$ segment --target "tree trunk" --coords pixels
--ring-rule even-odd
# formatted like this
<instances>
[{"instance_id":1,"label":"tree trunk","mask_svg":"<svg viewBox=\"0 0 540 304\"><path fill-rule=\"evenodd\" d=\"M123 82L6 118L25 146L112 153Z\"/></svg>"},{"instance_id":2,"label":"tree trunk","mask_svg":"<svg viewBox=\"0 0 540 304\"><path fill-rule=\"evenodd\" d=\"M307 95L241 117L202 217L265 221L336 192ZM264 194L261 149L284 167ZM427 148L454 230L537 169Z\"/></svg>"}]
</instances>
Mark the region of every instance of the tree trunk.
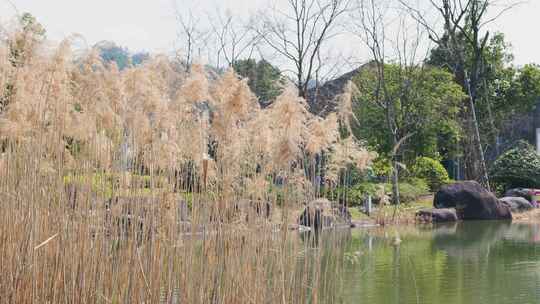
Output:
<instances>
[{"instance_id":1,"label":"tree trunk","mask_svg":"<svg viewBox=\"0 0 540 304\"><path fill-rule=\"evenodd\" d=\"M392 124L389 116L387 120L390 129L392 133L392 137L393 151L391 156L392 158L392 175L391 179L392 187L392 203L396 206L400 204L399 181L399 168L397 158L397 151L399 143L395 129Z\"/></svg>"},{"instance_id":2,"label":"tree trunk","mask_svg":"<svg viewBox=\"0 0 540 304\"><path fill-rule=\"evenodd\" d=\"M488 191L491 191L490 187L488 174L485 159L484 152L482 146L480 135L479 127L477 119L473 91L472 93L470 82L466 76L466 83L469 94L469 103L474 131L475 138L474 139L476 148L479 156L481 175L481 183L486 187Z\"/></svg>"},{"instance_id":3,"label":"tree trunk","mask_svg":"<svg viewBox=\"0 0 540 304\"><path fill-rule=\"evenodd\" d=\"M399 206L400 202L399 183L399 178L398 165L394 155L394 158L392 162L393 166L392 183L392 203Z\"/></svg>"}]
</instances>

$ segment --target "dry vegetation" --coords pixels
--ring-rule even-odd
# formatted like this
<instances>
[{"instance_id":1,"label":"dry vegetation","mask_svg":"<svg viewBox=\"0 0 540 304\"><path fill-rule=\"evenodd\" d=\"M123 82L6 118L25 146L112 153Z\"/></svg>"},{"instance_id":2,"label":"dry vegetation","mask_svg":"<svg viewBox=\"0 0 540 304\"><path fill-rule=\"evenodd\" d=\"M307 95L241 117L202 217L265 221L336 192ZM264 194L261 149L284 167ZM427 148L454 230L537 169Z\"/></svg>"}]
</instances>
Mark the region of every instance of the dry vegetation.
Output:
<instances>
[{"instance_id":1,"label":"dry vegetation","mask_svg":"<svg viewBox=\"0 0 540 304\"><path fill-rule=\"evenodd\" d=\"M311 115L294 89L287 88L271 107L262 110L245 82L230 71L210 80L203 68L194 66L189 75L166 57L155 57L144 65L120 71L113 65L104 65L94 51L78 56L72 54L69 40L52 49L26 29L5 37L0 46L0 209L0 302L5 303L300 303L330 303L339 301L338 282L332 274L340 270L340 238L332 238L330 243L314 247L311 241L300 242L297 233L287 230L294 210L320 195L306 172L320 165L314 157L324 151L329 157L327 178L337 180L337 170L349 164L365 166L372 156L353 138L339 139L338 123L347 126L347 105L342 105L343 112L323 119ZM266 216L266 206L271 206L271 216Z\"/></svg>"}]
</instances>

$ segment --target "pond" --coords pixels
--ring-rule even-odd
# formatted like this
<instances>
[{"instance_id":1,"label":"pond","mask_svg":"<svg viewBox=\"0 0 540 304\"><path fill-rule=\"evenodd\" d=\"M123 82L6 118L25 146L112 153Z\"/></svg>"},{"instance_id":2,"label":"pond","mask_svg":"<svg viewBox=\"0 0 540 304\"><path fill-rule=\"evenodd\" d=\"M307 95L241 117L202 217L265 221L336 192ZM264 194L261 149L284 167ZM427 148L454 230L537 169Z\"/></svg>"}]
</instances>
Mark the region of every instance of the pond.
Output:
<instances>
[{"instance_id":1,"label":"pond","mask_svg":"<svg viewBox=\"0 0 540 304\"><path fill-rule=\"evenodd\" d=\"M438 226L418 226L380 229L353 230L345 249L345 266L341 273L343 285L341 300L345 303L389 304L394 303L482 304L511 303L540 303L540 224L512 224L508 222L464 222Z\"/></svg>"}]
</instances>

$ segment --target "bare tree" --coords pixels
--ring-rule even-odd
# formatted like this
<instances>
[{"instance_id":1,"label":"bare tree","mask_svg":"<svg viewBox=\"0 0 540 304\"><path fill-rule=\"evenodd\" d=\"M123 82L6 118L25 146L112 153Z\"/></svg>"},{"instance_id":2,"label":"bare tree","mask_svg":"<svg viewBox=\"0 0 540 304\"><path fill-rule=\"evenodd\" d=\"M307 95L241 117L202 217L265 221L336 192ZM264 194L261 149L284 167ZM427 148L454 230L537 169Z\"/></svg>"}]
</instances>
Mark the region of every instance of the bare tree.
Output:
<instances>
[{"instance_id":1,"label":"bare tree","mask_svg":"<svg viewBox=\"0 0 540 304\"><path fill-rule=\"evenodd\" d=\"M233 66L239 59L244 57L251 58L260 40L258 33L254 29L250 22L244 22L238 17L228 11L223 14L218 12L216 18L210 18L212 26L214 37L216 41L218 49L218 53L224 58L228 66Z\"/></svg>"},{"instance_id":2,"label":"bare tree","mask_svg":"<svg viewBox=\"0 0 540 304\"><path fill-rule=\"evenodd\" d=\"M184 16L176 7L176 17L178 25L178 39L182 45L182 54L177 54L186 67L186 71L190 71L195 56L201 56L201 50L200 48L204 46L208 40L209 35L209 31L203 28L200 18L194 15L192 10L188 10Z\"/></svg>"},{"instance_id":3,"label":"bare tree","mask_svg":"<svg viewBox=\"0 0 540 304\"><path fill-rule=\"evenodd\" d=\"M286 4L284 9L275 6L268 12L261 13L261 25L256 28L262 40L284 59L293 65L297 88L301 97L307 97L309 86L316 73L320 73L323 63L321 59L321 51L325 43L335 34L333 30L339 18L347 12L350 0L286 0Z\"/></svg>"},{"instance_id":4,"label":"bare tree","mask_svg":"<svg viewBox=\"0 0 540 304\"><path fill-rule=\"evenodd\" d=\"M506 5L492 16L488 16L488 12L497 0L430 0L429 3L443 21L442 32L436 28L435 24L426 19L426 14L419 9L412 6L404 0L399 0L410 13L429 33L429 38L442 50L446 53L451 63L451 68L457 80L468 94L466 113L469 117L467 129L473 139L473 151L469 153L472 157L466 158L469 178L478 178L489 190L490 186L488 174L477 116L476 103L479 97L479 90L482 85L486 63L484 58L486 46L490 37L489 31L484 29L486 25L495 20L505 12L519 3ZM491 112L489 106L488 101L488 111ZM476 172L480 172L479 178Z\"/></svg>"}]
</instances>

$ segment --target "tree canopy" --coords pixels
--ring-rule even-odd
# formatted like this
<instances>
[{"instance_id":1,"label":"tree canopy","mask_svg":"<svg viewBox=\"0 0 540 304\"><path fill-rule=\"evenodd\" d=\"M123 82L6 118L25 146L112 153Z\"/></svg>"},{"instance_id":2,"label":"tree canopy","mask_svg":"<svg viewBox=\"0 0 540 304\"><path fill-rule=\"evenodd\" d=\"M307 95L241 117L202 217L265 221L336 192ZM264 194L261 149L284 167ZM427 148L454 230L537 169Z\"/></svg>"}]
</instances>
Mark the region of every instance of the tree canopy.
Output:
<instances>
[{"instance_id":1,"label":"tree canopy","mask_svg":"<svg viewBox=\"0 0 540 304\"><path fill-rule=\"evenodd\" d=\"M434 158L447 157L456 152L456 142L461 134L461 130L457 121L460 100L464 98L461 88L454 82L451 74L439 68L426 66L419 66L404 70L401 66L394 64L387 64L384 68L390 102L396 111L394 121L400 138L404 139L400 154L407 160L412 161L418 156L425 156ZM379 89L377 74L370 66L353 79L358 89L356 97L358 106L355 110L358 122L355 132L358 137L366 140L369 145L380 153L388 156L393 148L390 132L385 123L385 111L376 101L375 95Z\"/></svg>"},{"instance_id":2,"label":"tree canopy","mask_svg":"<svg viewBox=\"0 0 540 304\"><path fill-rule=\"evenodd\" d=\"M98 49L100 56L104 62L109 63L114 62L121 71L131 65L137 65L142 64L145 60L149 59L149 54L145 52L140 52L133 54L127 48L119 46L116 43L108 41L102 41L94 47Z\"/></svg>"},{"instance_id":3,"label":"tree canopy","mask_svg":"<svg viewBox=\"0 0 540 304\"><path fill-rule=\"evenodd\" d=\"M511 52L511 45L506 41L503 33L496 33L490 39L483 51L481 72L479 76L482 80L479 84L477 92L476 107L483 145L488 148L496 148L497 137L501 135L499 131L508 121L533 110L540 96L540 67L535 64L529 64L519 67L513 65L513 56ZM435 47L426 61L430 65L437 66L446 70L451 71L453 57L448 55L448 50L441 47ZM472 65L473 55L470 47L466 47L464 51L467 65ZM461 85L465 93L467 90L463 79L456 77L455 81Z\"/></svg>"},{"instance_id":4,"label":"tree canopy","mask_svg":"<svg viewBox=\"0 0 540 304\"><path fill-rule=\"evenodd\" d=\"M259 99L262 106L267 105L272 102L275 98L281 94L284 82L284 78L278 68L272 65L264 59L257 62L253 59L238 60L233 66L236 73L243 77L248 78L248 84L251 89Z\"/></svg>"}]
</instances>

